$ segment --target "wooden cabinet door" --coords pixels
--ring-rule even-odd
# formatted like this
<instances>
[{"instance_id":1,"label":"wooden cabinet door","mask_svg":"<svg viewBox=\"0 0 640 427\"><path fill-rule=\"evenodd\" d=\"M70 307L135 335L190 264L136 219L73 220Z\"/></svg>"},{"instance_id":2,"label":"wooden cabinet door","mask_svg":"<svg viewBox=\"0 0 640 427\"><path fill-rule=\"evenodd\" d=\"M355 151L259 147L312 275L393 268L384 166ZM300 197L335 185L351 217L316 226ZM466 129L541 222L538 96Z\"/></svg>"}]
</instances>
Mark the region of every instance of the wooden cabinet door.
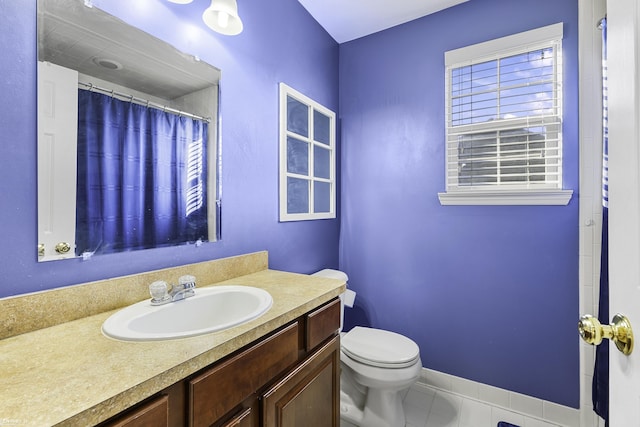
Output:
<instances>
[{"instance_id":1,"label":"wooden cabinet door","mask_svg":"<svg viewBox=\"0 0 640 427\"><path fill-rule=\"evenodd\" d=\"M265 427L339 427L339 385L340 368L339 335L335 337L322 346L281 380L276 383L264 393L262 401L263 423Z\"/></svg>"}]
</instances>

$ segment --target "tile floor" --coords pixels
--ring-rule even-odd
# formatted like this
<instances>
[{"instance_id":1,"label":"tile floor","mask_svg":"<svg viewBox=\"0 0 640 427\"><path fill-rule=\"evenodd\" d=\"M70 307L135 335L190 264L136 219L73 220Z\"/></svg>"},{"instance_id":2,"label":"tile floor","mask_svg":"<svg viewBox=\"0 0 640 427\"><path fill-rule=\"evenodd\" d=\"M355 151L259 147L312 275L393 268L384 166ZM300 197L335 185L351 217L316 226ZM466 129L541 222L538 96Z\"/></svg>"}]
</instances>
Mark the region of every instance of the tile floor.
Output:
<instances>
[{"instance_id":1,"label":"tile floor","mask_svg":"<svg viewBox=\"0 0 640 427\"><path fill-rule=\"evenodd\" d=\"M432 388L422 383L416 383L407 393L403 401L406 419L406 427L496 427L499 421L505 421L520 427L557 427L558 425L545 422L475 400L441 390ZM340 427L351 427L350 424L342 422Z\"/></svg>"}]
</instances>

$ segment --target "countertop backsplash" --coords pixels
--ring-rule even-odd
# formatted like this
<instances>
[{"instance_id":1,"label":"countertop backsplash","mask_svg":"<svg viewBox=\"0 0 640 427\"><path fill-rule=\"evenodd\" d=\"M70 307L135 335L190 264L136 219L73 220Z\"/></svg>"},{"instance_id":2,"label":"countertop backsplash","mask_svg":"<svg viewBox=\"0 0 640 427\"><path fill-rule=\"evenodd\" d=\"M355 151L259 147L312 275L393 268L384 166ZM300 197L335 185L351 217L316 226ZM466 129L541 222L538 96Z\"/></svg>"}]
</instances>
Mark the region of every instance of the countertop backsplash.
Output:
<instances>
[{"instance_id":1,"label":"countertop backsplash","mask_svg":"<svg viewBox=\"0 0 640 427\"><path fill-rule=\"evenodd\" d=\"M175 283L180 275L189 274L196 277L197 286L204 286L268 269L268 252L262 251L249 254L208 261L97 281L61 288L0 299L0 340L21 334L124 307L151 297L148 290L148 285L157 280L163 280Z\"/></svg>"}]
</instances>

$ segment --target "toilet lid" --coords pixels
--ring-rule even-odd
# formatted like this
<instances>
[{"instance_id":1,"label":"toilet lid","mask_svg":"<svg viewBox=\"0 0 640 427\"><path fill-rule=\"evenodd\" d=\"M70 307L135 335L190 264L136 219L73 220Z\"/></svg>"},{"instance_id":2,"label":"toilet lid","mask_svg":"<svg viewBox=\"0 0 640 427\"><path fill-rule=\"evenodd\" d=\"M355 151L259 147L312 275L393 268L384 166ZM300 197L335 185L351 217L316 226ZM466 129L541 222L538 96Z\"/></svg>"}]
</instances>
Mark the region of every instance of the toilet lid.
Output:
<instances>
[{"instance_id":1,"label":"toilet lid","mask_svg":"<svg viewBox=\"0 0 640 427\"><path fill-rule=\"evenodd\" d=\"M393 332L370 328L360 327L355 327L341 338L341 349L347 356L359 362L372 366L395 368L401 368L413 365L419 356L419 349L416 343L410 339L404 336Z\"/></svg>"}]
</instances>

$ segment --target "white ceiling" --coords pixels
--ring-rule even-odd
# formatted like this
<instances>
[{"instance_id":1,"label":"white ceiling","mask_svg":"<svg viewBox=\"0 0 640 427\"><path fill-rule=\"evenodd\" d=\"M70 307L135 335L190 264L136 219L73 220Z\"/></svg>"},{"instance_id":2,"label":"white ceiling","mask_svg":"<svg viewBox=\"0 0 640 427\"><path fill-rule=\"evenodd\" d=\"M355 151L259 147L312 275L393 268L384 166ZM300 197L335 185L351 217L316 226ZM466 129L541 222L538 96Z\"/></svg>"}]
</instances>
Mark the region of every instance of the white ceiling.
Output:
<instances>
[{"instance_id":1,"label":"white ceiling","mask_svg":"<svg viewBox=\"0 0 640 427\"><path fill-rule=\"evenodd\" d=\"M98 8L86 7L82 0L41 1L38 8L38 61L46 61L75 70L83 74L145 93L166 100L171 100L218 83L221 71L215 69L208 64L184 53L140 30L128 25ZM112 60L123 66L117 70L100 65Z\"/></svg>"},{"instance_id":2,"label":"white ceiling","mask_svg":"<svg viewBox=\"0 0 640 427\"><path fill-rule=\"evenodd\" d=\"M346 42L380 31L393 27L467 1L469 0L298 0L338 43Z\"/></svg>"},{"instance_id":3,"label":"white ceiling","mask_svg":"<svg viewBox=\"0 0 640 427\"><path fill-rule=\"evenodd\" d=\"M43 7L39 8L39 30L40 34L39 59L78 70L82 73L128 87L135 87L168 100L211 84L211 80L219 80L219 72L212 73L207 65L177 52L171 58L160 59L159 51L168 51L165 44L155 46L155 40L146 40L147 34L135 29L121 28L122 23L97 9L85 7L82 0L59 0L42 2ZM331 35L339 43L356 39L421 17L469 0L298 0ZM118 61L124 66L119 72L97 66L93 60L97 55ZM126 48L133 40L142 42L143 48ZM141 71L138 67L152 62L150 66ZM172 66L179 61L186 62L179 67ZM167 85L167 78L173 79L172 83ZM172 92L179 87L181 92Z\"/></svg>"}]
</instances>

